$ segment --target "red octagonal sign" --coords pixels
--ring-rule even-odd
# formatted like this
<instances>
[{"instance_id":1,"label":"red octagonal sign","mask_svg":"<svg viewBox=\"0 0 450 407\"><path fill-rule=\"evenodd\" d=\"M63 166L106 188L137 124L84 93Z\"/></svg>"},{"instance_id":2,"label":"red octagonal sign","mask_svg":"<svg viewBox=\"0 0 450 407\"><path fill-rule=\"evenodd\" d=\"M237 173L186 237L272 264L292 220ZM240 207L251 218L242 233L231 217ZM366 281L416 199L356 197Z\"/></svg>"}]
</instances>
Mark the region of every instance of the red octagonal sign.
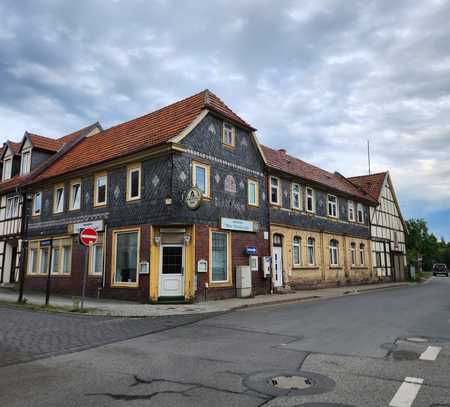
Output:
<instances>
[{"instance_id":1,"label":"red octagonal sign","mask_svg":"<svg viewBox=\"0 0 450 407\"><path fill-rule=\"evenodd\" d=\"M83 245L88 246L96 243L98 238L98 236L96 230L92 228L84 228L80 233L80 240Z\"/></svg>"}]
</instances>

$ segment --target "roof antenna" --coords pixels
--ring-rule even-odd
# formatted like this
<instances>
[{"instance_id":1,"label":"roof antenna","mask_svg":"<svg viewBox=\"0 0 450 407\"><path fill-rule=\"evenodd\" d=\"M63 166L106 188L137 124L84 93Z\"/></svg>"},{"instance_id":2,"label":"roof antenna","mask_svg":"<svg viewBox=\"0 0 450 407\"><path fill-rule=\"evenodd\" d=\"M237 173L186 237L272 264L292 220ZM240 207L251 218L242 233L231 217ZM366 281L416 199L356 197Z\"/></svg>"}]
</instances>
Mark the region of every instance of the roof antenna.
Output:
<instances>
[{"instance_id":1,"label":"roof antenna","mask_svg":"<svg viewBox=\"0 0 450 407\"><path fill-rule=\"evenodd\" d=\"M368 138L367 142L367 146L368 162L368 173L370 176L371 172L371 168L370 151L370 142Z\"/></svg>"}]
</instances>

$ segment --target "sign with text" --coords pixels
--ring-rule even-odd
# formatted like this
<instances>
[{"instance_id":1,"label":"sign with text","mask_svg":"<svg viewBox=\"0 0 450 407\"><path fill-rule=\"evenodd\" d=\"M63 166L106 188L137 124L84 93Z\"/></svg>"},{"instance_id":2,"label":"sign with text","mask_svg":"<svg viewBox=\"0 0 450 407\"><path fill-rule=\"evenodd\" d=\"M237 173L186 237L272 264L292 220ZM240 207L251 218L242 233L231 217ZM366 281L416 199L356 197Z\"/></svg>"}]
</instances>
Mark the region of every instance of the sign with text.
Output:
<instances>
[{"instance_id":1,"label":"sign with text","mask_svg":"<svg viewBox=\"0 0 450 407\"><path fill-rule=\"evenodd\" d=\"M257 224L256 222L244 220L228 218L221 218L221 228L224 229L239 231L250 232L256 232L257 230Z\"/></svg>"},{"instance_id":2,"label":"sign with text","mask_svg":"<svg viewBox=\"0 0 450 407\"><path fill-rule=\"evenodd\" d=\"M98 220L94 221L80 223L77 223L69 225L72 230L68 232L71 232L69 233L79 234L81 230L88 228L94 229L95 231L99 232L103 231L104 227L103 220Z\"/></svg>"}]
</instances>

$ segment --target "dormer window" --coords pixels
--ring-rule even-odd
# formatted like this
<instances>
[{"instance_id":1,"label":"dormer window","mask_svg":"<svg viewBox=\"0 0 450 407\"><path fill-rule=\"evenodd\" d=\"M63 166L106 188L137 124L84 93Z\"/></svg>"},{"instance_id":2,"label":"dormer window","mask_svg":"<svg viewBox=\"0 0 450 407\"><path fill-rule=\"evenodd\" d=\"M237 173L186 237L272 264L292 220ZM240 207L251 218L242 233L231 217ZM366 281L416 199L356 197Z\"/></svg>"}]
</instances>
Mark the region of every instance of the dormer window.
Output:
<instances>
[{"instance_id":1,"label":"dormer window","mask_svg":"<svg viewBox=\"0 0 450 407\"><path fill-rule=\"evenodd\" d=\"M29 151L23 151L21 155L21 169L20 173L21 175L25 175L29 173L31 170L31 150L27 150Z\"/></svg>"},{"instance_id":2,"label":"dormer window","mask_svg":"<svg viewBox=\"0 0 450 407\"><path fill-rule=\"evenodd\" d=\"M232 125L224 121L223 125L222 140L223 144L230 147L234 147L235 145L235 127Z\"/></svg>"},{"instance_id":3,"label":"dormer window","mask_svg":"<svg viewBox=\"0 0 450 407\"><path fill-rule=\"evenodd\" d=\"M3 167L2 180L5 181L10 179L11 178L12 168L12 158L6 158L3 163Z\"/></svg>"}]
</instances>

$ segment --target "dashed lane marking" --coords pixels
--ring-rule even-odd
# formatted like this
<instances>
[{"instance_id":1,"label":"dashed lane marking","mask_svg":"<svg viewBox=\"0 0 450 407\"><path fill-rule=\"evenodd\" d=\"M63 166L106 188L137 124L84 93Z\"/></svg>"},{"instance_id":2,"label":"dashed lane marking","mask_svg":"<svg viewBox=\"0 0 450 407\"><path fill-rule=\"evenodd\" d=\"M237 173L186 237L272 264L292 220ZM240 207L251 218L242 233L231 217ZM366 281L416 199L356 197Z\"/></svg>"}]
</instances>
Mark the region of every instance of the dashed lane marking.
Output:
<instances>
[{"instance_id":1,"label":"dashed lane marking","mask_svg":"<svg viewBox=\"0 0 450 407\"><path fill-rule=\"evenodd\" d=\"M406 377L394 396L389 405L389 406L394 407L410 407L413 403L423 383L423 379L419 378L410 377Z\"/></svg>"},{"instance_id":2,"label":"dashed lane marking","mask_svg":"<svg viewBox=\"0 0 450 407\"><path fill-rule=\"evenodd\" d=\"M424 360L432 361L436 360L436 359L442 348L437 346L428 346L426 350L422 353L419 359Z\"/></svg>"}]
</instances>

